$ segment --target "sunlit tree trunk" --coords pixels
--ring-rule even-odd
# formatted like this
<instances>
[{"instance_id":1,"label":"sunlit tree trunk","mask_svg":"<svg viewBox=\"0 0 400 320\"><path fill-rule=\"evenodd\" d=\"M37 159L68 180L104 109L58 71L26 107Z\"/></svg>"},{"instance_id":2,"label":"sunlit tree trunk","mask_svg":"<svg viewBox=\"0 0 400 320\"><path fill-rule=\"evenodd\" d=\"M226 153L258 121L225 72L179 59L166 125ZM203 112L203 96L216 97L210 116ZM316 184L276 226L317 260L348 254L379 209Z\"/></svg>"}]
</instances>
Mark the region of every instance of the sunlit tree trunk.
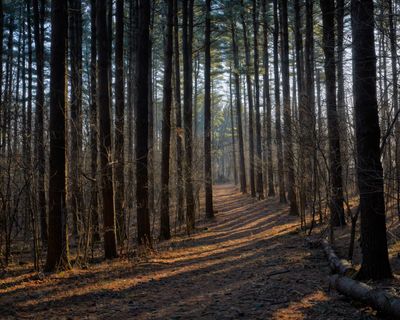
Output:
<instances>
[{"instance_id":1,"label":"sunlit tree trunk","mask_svg":"<svg viewBox=\"0 0 400 320\"><path fill-rule=\"evenodd\" d=\"M175 90L176 124L176 141L177 149L176 154L177 178L176 191L177 197L176 204L177 216L179 224L180 225L184 222L184 198L183 175L183 164L182 160L183 148L182 116L181 93L181 84L179 50L179 16L178 0L173 0L174 10L174 60Z\"/></svg>"},{"instance_id":2,"label":"sunlit tree trunk","mask_svg":"<svg viewBox=\"0 0 400 320\"><path fill-rule=\"evenodd\" d=\"M278 54L279 46L279 31L278 8L278 0L273 0L274 22L274 30L273 39L274 47L273 51L274 59L274 82L275 104L275 128L276 134L277 154L278 176L279 194L279 198L281 203L285 203L286 201L285 184L283 168L283 149L282 140L281 117L280 94L280 87L279 64Z\"/></svg>"},{"instance_id":3,"label":"sunlit tree trunk","mask_svg":"<svg viewBox=\"0 0 400 320\"><path fill-rule=\"evenodd\" d=\"M263 81L263 100L265 112L266 140L266 156L268 168L267 172L268 180L268 197L275 197L274 176L274 170L272 152L272 117L270 92L269 65L268 26L269 26L267 12L267 0L262 0L262 4L263 32L263 64L264 68Z\"/></svg>"},{"instance_id":4,"label":"sunlit tree trunk","mask_svg":"<svg viewBox=\"0 0 400 320\"><path fill-rule=\"evenodd\" d=\"M210 218L214 217L213 200L212 178L211 149L211 0L206 0L206 11L205 34L205 50L204 83L205 87L204 106L204 155L205 195L205 207L206 217Z\"/></svg>"},{"instance_id":5,"label":"sunlit tree trunk","mask_svg":"<svg viewBox=\"0 0 400 320\"><path fill-rule=\"evenodd\" d=\"M234 78L236 101L236 109L237 125L239 145L239 166L240 186L240 190L243 194L247 192L246 179L246 175L244 155L244 143L243 139L242 118L242 110L241 99L240 86L239 65L238 48L236 40L236 32L234 23L233 21L231 25L232 47L234 64L234 68L233 72L234 74Z\"/></svg>"},{"instance_id":6,"label":"sunlit tree trunk","mask_svg":"<svg viewBox=\"0 0 400 320\"><path fill-rule=\"evenodd\" d=\"M290 101L289 67L289 56L288 33L288 23L287 4L287 0L281 0L280 12L281 32L281 63L283 104L284 126L284 147L285 165L287 169L288 189L288 197L290 204L290 214L298 215L298 209L295 188L295 178L294 159L292 138L292 119Z\"/></svg>"}]
</instances>

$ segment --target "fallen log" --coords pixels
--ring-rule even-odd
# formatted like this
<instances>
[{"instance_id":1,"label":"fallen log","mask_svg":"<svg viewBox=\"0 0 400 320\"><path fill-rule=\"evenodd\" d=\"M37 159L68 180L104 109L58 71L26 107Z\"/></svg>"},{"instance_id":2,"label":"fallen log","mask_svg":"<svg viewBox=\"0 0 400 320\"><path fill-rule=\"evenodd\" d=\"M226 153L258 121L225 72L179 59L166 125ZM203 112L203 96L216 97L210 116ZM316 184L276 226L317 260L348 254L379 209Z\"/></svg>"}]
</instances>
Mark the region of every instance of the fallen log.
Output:
<instances>
[{"instance_id":1,"label":"fallen log","mask_svg":"<svg viewBox=\"0 0 400 320\"><path fill-rule=\"evenodd\" d=\"M347 260L343 259L339 259L332 248L329 243L326 239L321 240L321 244L326 255L328 259L330 268L333 273L337 273L341 275L351 276L355 274L357 272L356 271Z\"/></svg>"},{"instance_id":2,"label":"fallen log","mask_svg":"<svg viewBox=\"0 0 400 320\"><path fill-rule=\"evenodd\" d=\"M382 290L375 289L365 283L354 280L346 276L336 274L330 277L330 287L334 288L341 293L355 300L357 300L370 306L383 314L390 316L390 319L400 319L400 299L397 297L389 293Z\"/></svg>"}]
</instances>

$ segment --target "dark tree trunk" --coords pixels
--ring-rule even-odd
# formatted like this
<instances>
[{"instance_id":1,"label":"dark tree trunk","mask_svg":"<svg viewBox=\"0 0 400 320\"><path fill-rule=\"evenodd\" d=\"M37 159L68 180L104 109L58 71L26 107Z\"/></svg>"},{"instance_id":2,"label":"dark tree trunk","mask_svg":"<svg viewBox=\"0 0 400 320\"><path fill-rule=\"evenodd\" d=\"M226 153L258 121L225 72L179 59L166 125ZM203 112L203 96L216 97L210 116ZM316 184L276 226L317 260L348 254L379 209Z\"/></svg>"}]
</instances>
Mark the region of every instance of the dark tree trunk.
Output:
<instances>
[{"instance_id":1,"label":"dark tree trunk","mask_svg":"<svg viewBox=\"0 0 400 320\"><path fill-rule=\"evenodd\" d=\"M160 223L160 239L166 240L171 238L170 229L169 202L170 156L171 117L172 101L172 75L173 41L173 23L174 13L173 2L170 0L165 0L167 8L167 17L166 35L164 49L164 73L163 96L163 111L162 134L161 184Z\"/></svg>"},{"instance_id":2,"label":"dark tree trunk","mask_svg":"<svg viewBox=\"0 0 400 320\"><path fill-rule=\"evenodd\" d=\"M134 178L134 115L135 105L134 107L135 83L134 79L135 77L136 46L137 34L136 36L137 28L137 6L138 8L137 0L134 0L129 2L129 32L130 36L129 39L128 62L128 71L129 73L128 78L127 103L127 157L128 163L127 182L126 186L127 192L126 206L127 214L127 225L126 230L128 239L130 239L128 229L131 222L131 215L135 201Z\"/></svg>"},{"instance_id":3,"label":"dark tree trunk","mask_svg":"<svg viewBox=\"0 0 400 320\"><path fill-rule=\"evenodd\" d=\"M70 112L71 116L70 123L70 180L70 202L71 214L73 218L73 232L76 239L80 236L81 226L79 223L83 217L83 200L80 177L81 166L82 134L82 25L81 0L69 0L69 43L71 70L70 85L71 89L70 98Z\"/></svg>"},{"instance_id":4,"label":"dark tree trunk","mask_svg":"<svg viewBox=\"0 0 400 320\"><path fill-rule=\"evenodd\" d=\"M96 12L96 0L91 0L91 43L90 88L90 96L91 101L90 108L90 138L91 160L90 164L91 166L91 174L92 180L91 184L90 215L92 227L92 237L95 242L100 241L100 236L99 232L100 228L99 224L98 203L98 185L97 181L98 153L98 130L97 107L97 92L96 94L97 86L97 55Z\"/></svg>"},{"instance_id":5,"label":"dark tree trunk","mask_svg":"<svg viewBox=\"0 0 400 320\"><path fill-rule=\"evenodd\" d=\"M240 190L243 194L247 192L246 179L246 175L244 155L244 143L243 139L242 118L242 112L240 87L239 64L238 48L236 40L236 35L234 21L231 25L232 42L232 46L234 65L234 78L236 98L236 109L237 125L239 145L239 158L240 186Z\"/></svg>"},{"instance_id":6,"label":"dark tree trunk","mask_svg":"<svg viewBox=\"0 0 400 320\"><path fill-rule=\"evenodd\" d=\"M287 0L282 0L280 10L281 32L281 53L282 51L281 59L282 79L284 126L284 138L285 142L284 146L285 164L287 168L288 184L288 197L290 204L290 214L294 215L298 215L298 210L295 189L295 183L294 160L292 137L292 120L290 100L289 68L289 57L288 34L288 23L287 4Z\"/></svg>"},{"instance_id":7,"label":"dark tree trunk","mask_svg":"<svg viewBox=\"0 0 400 320\"><path fill-rule=\"evenodd\" d=\"M205 193L205 209L206 217L210 218L214 217L213 202L212 175L211 152L211 81L211 42L210 38L211 34L211 0L206 0L206 11L205 34L205 49L204 82L205 89L204 104L204 159Z\"/></svg>"},{"instance_id":8,"label":"dark tree trunk","mask_svg":"<svg viewBox=\"0 0 400 320\"><path fill-rule=\"evenodd\" d=\"M396 30L395 21L396 16L393 11L393 0L387 0L387 4L389 11L389 29L390 45L391 55L392 77L392 85L393 89L392 94L393 109L395 114L397 113L399 108L398 95L398 79L397 56L397 34ZM397 162L395 171L397 184L396 197L397 213L400 218L400 167ZM398 163L400 157L400 128L399 121L396 121L395 130L395 151L396 153L395 158Z\"/></svg>"},{"instance_id":9,"label":"dark tree trunk","mask_svg":"<svg viewBox=\"0 0 400 320\"><path fill-rule=\"evenodd\" d=\"M245 50L246 77L247 90L247 94L249 109L248 131L249 135L248 137L249 141L249 168L250 182L251 196L256 197L255 177L254 168L254 126L253 115L254 111L253 98L253 93L251 77L250 72L251 67L249 43L247 35L247 27L245 19L243 12L244 10L244 5L242 0L241 3L242 7L241 12L241 21L243 29L243 38Z\"/></svg>"},{"instance_id":10,"label":"dark tree trunk","mask_svg":"<svg viewBox=\"0 0 400 320\"><path fill-rule=\"evenodd\" d=\"M345 221L343 205L342 169L340 149L340 136L337 109L336 106L336 75L335 56L334 52L335 48L335 42L334 23L335 13L334 0L320 1L323 21L323 46L325 57L324 65L326 81L325 80L326 88L327 118L328 122L329 157L330 166L331 196L330 204L331 216L331 222L333 226L341 226L345 225Z\"/></svg>"},{"instance_id":11,"label":"dark tree trunk","mask_svg":"<svg viewBox=\"0 0 400 320\"><path fill-rule=\"evenodd\" d=\"M0 0L0 52L0 105L3 105L3 93L2 89L3 85L3 50L4 30L4 15L3 4L3 0ZM2 117L3 115L3 110L0 110L0 125L2 125L3 121ZM2 131L0 128L0 143L2 143L3 142ZM27 6L29 7L30 3L28 2Z\"/></svg>"},{"instance_id":12,"label":"dark tree trunk","mask_svg":"<svg viewBox=\"0 0 400 320\"><path fill-rule=\"evenodd\" d=\"M147 80L149 76L150 34L149 36L150 18L150 2L146 0L138 0L138 19L136 63L135 91L136 123L136 188L137 210L137 238L139 245L151 245L150 224L148 202L148 150L148 117L149 83Z\"/></svg>"},{"instance_id":13,"label":"dark tree trunk","mask_svg":"<svg viewBox=\"0 0 400 320\"><path fill-rule=\"evenodd\" d=\"M183 176L183 170L182 157L183 151L182 118L181 91L181 85L179 53L179 15L178 0L173 0L174 10L174 57L175 87L176 121L176 150L177 182L176 187L177 201L176 199L177 212L176 212L179 224L180 226L184 221L184 199Z\"/></svg>"},{"instance_id":14,"label":"dark tree trunk","mask_svg":"<svg viewBox=\"0 0 400 320\"><path fill-rule=\"evenodd\" d=\"M186 201L187 233L189 234L195 229L195 207L193 191L193 183L192 160L193 156L192 151L192 102L192 52L193 30L193 0L185 0L183 3L183 52L184 74L184 120L185 142L185 181Z\"/></svg>"},{"instance_id":15,"label":"dark tree trunk","mask_svg":"<svg viewBox=\"0 0 400 320\"><path fill-rule=\"evenodd\" d=\"M44 58L43 54L44 48L44 29L41 24L41 20L44 21L44 9L44 4L43 0L41 2L41 8L39 8L38 0L33 0L33 7L34 37L36 52L36 72L37 76L36 97L36 103L35 112L36 116L35 123L35 149L37 165L37 175L38 209L40 218L41 234L42 242L47 242L47 237L46 203L45 188L45 161L44 138Z\"/></svg>"},{"instance_id":16,"label":"dark tree trunk","mask_svg":"<svg viewBox=\"0 0 400 320\"><path fill-rule=\"evenodd\" d=\"M264 57L263 62L264 69L263 82L264 87L263 94L263 100L265 112L266 142L266 157L268 169L267 171L268 179L268 197L274 197L275 195L274 179L272 153L272 122L270 90L269 67L268 37L268 27L267 4L266 0L262 0L262 14L264 27L263 28L263 53Z\"/></svg>"},{"instance_id":17,"label":"dark tree trunk","mask_svg":"<svg viewBox=\"0 0 400 320\"><path fill-rule=\"evenodd\" d=\"M256 174L256 189L259 199L264 199L264 193L263 186L264 188L263 176L262 167L263 169L262 160L262 153L261 130L260 105L260 96L259 73L259 63L258 40L258 32L259 28L258 15L258 11L257 0L253 0L253 9L252 16L253 14L254 42L254 82L255 100L254 100L256 116L256 152L257 156L255 164Z\"/></svg>"},{"instance_id":18,"label":"dark tree trunk","mask_svg":"<svg viewBox=\"0 0 400 320\"><path fill-rule=\"evenodd\" d=\"M279 196L281 203L286 203L285 182L284 178L283 165L283 149L282 140L281 117L280 94L279 59L278 61L279 39L279 33L278 6L278 0L273 0L274 22L274 41L273 39L274 47L273 53L274 57L274 81L275 103L275 128L276 134L277 152L278 174Z\"/></svg>"},{"instance_id":19,"label":"dark tree trunk","mask_svg":"<svg viewBox=\"0 0 400 320\"><path fill-rule=\"evenodd\" d=\"M124 48L124 0L117 0L116 5L116 24L115 47L115 143L114 141L115 151L115 209L117 221L117 238L119 243L121 243L126 239L125 218L124 174L124 107L125 109L124 100Z\"/></svg>"},{"instance_id":20,"label":"dark tree trunk","mask_svg":"<svg viewBox=\"0 0 400 320\"><path fill-rule=\"evenodd\" d=\"M351 10L353 46L353 82L356 128L357 150L358 165L357 169L360 194L361 232L362 264L357 278L364 279L379 279L392 277L388 256L385 219L385 211L383 183L383 172L380 157L380 134L376 88L376 63L374 33L374 9L372 0L358 1L353 0Z\"/></svg>"},{"instance_id":21,"label":"dark tree trunk","mask_svg":"<svg viewBox=\"0 0 400 320\"><path fill-rule=\"evenodd\" d=\"M28 46L28 85L27 92L28 90L27 100L26 131L28 134L26 138L26 169L28 174L32 175L32 132L32 93L33 79L32 74L33 70L32 66L33 60L32 38L31 15L31 1L27 1L27 26L28 32L27 36ZM38 252L36 249L38 248L37 237L37 229L36 214L33 209L31 198L33 196L29 192L28 199L28 208L30 217L31 217L34 246L34 259L36 263L36 267L38 267ZM28 192L32 191L31 190L32 182L29 186ZM0 74L2 71L0 67ZM1 86L1 80L0 82L0 88ZM0 43L2 43L1 39Z\"/></svg>"},{"instance_id":22,"label":"dark tree trunk","mask_svg":"<svg viewBox=\"0 0 400 320\"><path fill-rule=\"evenodd\" d=\"M66 178L65 174L66 164L66 156L65 143L66 132L65 128L66 120L66 103L65 99L66 83L66 54L67 20L68 14L66 1L62 0L52 0L51 5L51 23L52 27L51 38L51 55L50 94L50 133L49 184L49 232L47 256L45 270L49 271L53 271L57 269L65 269L69 267L68 254L68 248L66 200Z\"/></svg>"},{"instance_id":23,"label":"dark tree trunk","mask_svg":"<svg viewBox=\"0 0 400 320\"><path fill-rule=\"evenodd\" d=\"M155 198L154 194L155 188L155 180L154 175L155 165L155 150L154 139L155 127L154 122L157 127L157 112L155 112L154 95L157 95L157 92L154 93L154 89L157 90L157 87L153 87L155 80L155 72L153 66L153 35L151 31L153 30L155 12L155 8L152 2L150 2L150 18L149 49L150 53L148 57L149 61L148 84L148 142L149 149L148 154L148 202L149 215L155 217L154 202Z\"/></svg>"},{"instance_id":24,"label":"dark tree trunk","mask_svg":"<svg viewBox=\"0 0 400 320\"><path fill-rule=\"evenodd\" d=\"M314 38L313 19L313 0L306 0L306 26L305 49L305 100L304 104L305 116L305 128L304 133L305 153L306 159L305 168L312 168L313 172L309 174L310 179L306 182L309 190L312 191L312 203L314 204L316 200L317 184L317 149L315 143L316 128L315 127L316 122L315 105L314 76L314 43L313 36ZM314 206L312 210L314 214Z\"/></svg>"},{"instance_id":25,"label":"dark tree trunk","mask_svg":"<svg viewBox=\"0 0 400 320\"><path fill-rule=\"evenodd\" d=\"M110 101L109 87L110 83L109 78L110 73L109 70L110 63L109 46L109 37L111 36L108 32L107 26L106 5L105 1L97 1L96 19L97 39L98 65L98 83L97 91L98 97L99 121L100 160L101 180L103 206L103 223L104 243L105 259L111 259L117 257L115 226L114 196L113 187L113 176L112 167L110 163L112 161L111 156L112 151L111 132Z\"/></svg>"},{"instance_id":26,"label":"dark tree trunk","mask_svg":"<svg viewBox=\"0 0 400 320\"><path fill-rule=\"evenodd\" d=\"M298 176L299 192L300 214L303 220L305 213L307 198L310 191L310 184L309 182L311 177L310 165L309 157L311 154L308 149L308 143L306 139L307 134L306 134L310 127L307 123L306 96L304 78L304 56L303 52L302 19L302 11L300 5L300 0L294 0L295 26L294 30L295 42L295 52L297 89L299 136L297 137L299 144L299 169ZM293 93L293 99L297 96Z\"/></svg>"}]
</instances>

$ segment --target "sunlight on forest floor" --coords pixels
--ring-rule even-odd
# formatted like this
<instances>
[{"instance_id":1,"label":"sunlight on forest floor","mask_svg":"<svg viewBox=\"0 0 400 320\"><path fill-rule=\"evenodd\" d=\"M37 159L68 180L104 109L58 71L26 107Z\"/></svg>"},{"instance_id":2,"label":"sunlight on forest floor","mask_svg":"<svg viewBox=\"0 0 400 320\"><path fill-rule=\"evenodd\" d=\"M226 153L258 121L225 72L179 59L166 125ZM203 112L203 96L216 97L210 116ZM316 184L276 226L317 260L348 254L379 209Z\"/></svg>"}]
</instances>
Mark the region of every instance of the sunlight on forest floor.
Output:
<instances>
[{"instance_id":1,"label":"sunlight on forest floor","mask_svg":"<svg viewBox=\"0 0 400 320\"><path fill-rule=\"evenodd\" d=\"M311 251L306 245L298 231L299 226L298 219L287 214L286 207L279 204L274 200L256 201L248 196L240 194L233 185L215 186L215 207L218 217L189 238L181 236L162 244L163 249L138 262L119 260L95 264L86 269L78 269L42 277L32 273L14 275L0 281L0 316L11 319L38 318L98 319L116 318L153 319L234 319L238 318L257 319L374 319L369 310L357 309L345 299L327 289L328 266L320 250Z\"/></svg>"}]
</instances>

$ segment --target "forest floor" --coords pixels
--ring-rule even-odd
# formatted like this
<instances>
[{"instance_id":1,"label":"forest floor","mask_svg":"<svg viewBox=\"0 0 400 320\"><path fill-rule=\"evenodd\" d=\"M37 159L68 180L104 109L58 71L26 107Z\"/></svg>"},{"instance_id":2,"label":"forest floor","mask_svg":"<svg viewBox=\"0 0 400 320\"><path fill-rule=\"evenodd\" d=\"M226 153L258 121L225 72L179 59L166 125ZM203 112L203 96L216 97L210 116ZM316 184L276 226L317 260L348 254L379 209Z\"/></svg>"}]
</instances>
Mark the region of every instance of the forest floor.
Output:
<instances>
[{"instance_id":1,"label":"forest floor","mask_svg":"<svg viewBox=\"0 0 400 320\"><path fill-rule=\"evenodd\" d=\"M274 200L257 201L240 193L233 185L221 185L214 188L216 219L199 225L197 232L190 237L182 236L163 243L157 251L138 261L130 261L121 259L93 264L88 268L41 276L33 273L16 272L0 280L0 319L217 319L376 319L371 309L353 303L328 287L329 268L321 249L310 249L300 231L298 218L288 215L287 208Z\"/></svg>"}]
</instances>

